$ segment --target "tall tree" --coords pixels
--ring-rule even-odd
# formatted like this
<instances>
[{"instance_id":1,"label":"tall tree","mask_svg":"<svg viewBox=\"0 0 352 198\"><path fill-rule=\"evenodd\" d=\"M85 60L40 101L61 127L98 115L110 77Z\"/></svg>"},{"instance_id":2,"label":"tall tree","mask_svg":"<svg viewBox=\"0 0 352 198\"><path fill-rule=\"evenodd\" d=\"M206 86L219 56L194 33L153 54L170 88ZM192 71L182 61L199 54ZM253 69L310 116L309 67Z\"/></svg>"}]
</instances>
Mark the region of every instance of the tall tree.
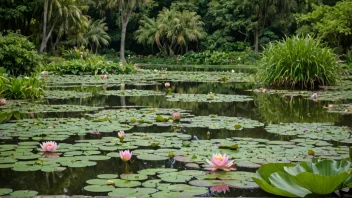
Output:
<instances>
[{"instance_id":1,"label":"tall tree","mask_svg":"<svg viewBox=\"0 0 352 198\"><path fill-rule=\"evenodd\" d=\"M141 7L149 4L153 1L151 0L104 0L99 3L99 5L102 9L103 13L105 10L112 9L116 9L119 11L121 22L121 33L120 54L120 58L121 62L125 62L125 47L126 31L128 23L130 19L132 13L139 7Z\"/></svg>"},{"instance_id":2,"label":"tall tree","mask_svg":"<svg viewBox=\"0 0 352 198\"><path fill-rule=\"evenodd\" d=\"M41 54L47 46L48 41L51 37L53 32L56 28L63 28L68 31L71 27L75 27L76 29L83 28L87 25L87 18L83 15L81 10L76 6L76 0L44 0L43 12L42 39L39 51Z\"/></svg>"},{"instance_id":3,"label":"tall tree","mask_svg":"<svg viewBox=\"0 0 352 198\"><path fill-rule=\"evenodd\" d=\"M342 50L339 52L347 52L348 48L352 48L352 23L351 19L352 13L352 0L345 0L338 2L334 6L325 5L313 5L313 11L306 14L297 15L297 20L302 27L296 31L299 33L304 34L309 34L314 35L326 41L333 47L340 47Z\"/></svg>"}]
</instances>

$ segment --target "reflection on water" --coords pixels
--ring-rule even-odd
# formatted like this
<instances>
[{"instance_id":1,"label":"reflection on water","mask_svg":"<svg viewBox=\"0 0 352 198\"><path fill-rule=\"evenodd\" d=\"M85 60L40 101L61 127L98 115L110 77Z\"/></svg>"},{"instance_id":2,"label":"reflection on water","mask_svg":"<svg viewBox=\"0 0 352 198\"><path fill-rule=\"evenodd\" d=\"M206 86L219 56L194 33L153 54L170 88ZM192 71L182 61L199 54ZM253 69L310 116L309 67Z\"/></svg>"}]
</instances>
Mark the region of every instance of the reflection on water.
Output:
<instances>
[{"instance_id":1,"label":"reflection on water","mask_svg":"<svg viewBox=\"0 0 352 198\"><path fill-rule=\"evenodd\" d=\"M339 125L345 125L352 126L352 117L326 113L324 107L329 103L317 101L317 103L303 98L291 98L287 99L276 95L254 94L245 90L252 89L253 85L245 83L205 83L183 82L171 82L171 89L173 93L190 94L208 94L209 92L227 94L252 95L254 100L249 102L214 103L174 102L167 101L164 96L131 97L117 96L103 96L97 94L105 88L101 86L57 88L55 89L82 91L93 93L94 97L86 98L51 99L44 102L48 104L67 104L103 107L109 108L119 106L142 106L160 108L178 108L191 110L193 115L206 115L215 114L223 116L242 117L258 120L267 124L285 122L334 122ZM117 158L111 158L110 160L98 161L96 166L81 168L68 168L62 172L47 173L39 171L31 172L16 172L9 169L0 169L0 187L7 187L17 190L28 189L37 191L42 195L66 194L71 195L106 195L106 193L91 193L83 190L87 180L96 178L98 174L104 174L113 173L122 174L125 169L125 164ZM169 131L180 131L191 135L199 140L212 139L223 139L231 137L244 137L263 138L273 140L286 140L290 137L282 137L266 132L262 126L252 129L244 129L240 131L220 130L212 130L205 128L191 128L157 127L146 127L134 128L128 132L147 132L159 133ZM259 189L255 190L242 190L229 188L225 185L218 185L210 189L211 194L206 196L271 196ZM148 168L170 167L184 169L184 164L172 160L160 161L141 161L134 157L129 171L134 172ZM64 142L71 143L79 139L99 139L109 136L117 136L116 132L111 133L91 134L73 137ZM67 113L34 114L34 118L55 117L83 117L84 113ZM13 119L31 118L31 114L10 113L0 112L0 122ZM158 85L140 85L136 86L126 85L125 89L132 89L165 90L162 82ZM107 88L108 90L121 89L121 86ZM18 143L14 139L12 143Z\"/></svg>"}]
</instances>

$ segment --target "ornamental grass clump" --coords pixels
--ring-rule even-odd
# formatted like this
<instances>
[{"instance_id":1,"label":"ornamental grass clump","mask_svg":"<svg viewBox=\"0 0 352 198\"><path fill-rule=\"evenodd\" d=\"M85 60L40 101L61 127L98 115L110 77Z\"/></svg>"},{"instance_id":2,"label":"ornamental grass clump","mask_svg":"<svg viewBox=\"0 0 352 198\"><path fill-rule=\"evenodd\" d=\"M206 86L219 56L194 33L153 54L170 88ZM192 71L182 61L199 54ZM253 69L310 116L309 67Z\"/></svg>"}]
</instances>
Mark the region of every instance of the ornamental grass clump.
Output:
<instances>
[{"instance_id":1,"label":"ornamental grass clump","mask_svg":"<svg viewBox=\"0 0 352 198\"><path fill-rule=\"evenodd\" d=\"M304 88L313 88L319 85L333 85L337 83L338 73L338 68L336 62L336 56L330 49L326 47L318 40L316 40L311 37L303 37L295 36L279 42L269 44L263 53L262 63L258 71L257 76L258 80L267 85L280 86L278 87Z\"/></svg>"}]
</instances>

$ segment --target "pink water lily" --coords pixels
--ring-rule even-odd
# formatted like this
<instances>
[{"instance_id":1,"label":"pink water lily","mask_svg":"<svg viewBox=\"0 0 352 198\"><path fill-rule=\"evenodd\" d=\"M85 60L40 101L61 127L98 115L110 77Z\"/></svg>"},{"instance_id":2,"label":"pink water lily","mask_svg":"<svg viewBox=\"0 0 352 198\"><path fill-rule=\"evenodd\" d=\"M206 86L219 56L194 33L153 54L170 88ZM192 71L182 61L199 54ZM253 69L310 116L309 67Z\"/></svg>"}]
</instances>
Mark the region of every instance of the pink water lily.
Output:
<instances>
[{"instance_id":1,"label":"pink water lily","mask_svg":"<svg viewBox=\"0 0 352 198\"><path fill-rule=\"evenodd\" d=\"M176 112L172 113L172 119L175 121L177 121L181 119L181 113L179 112Z\"/></svg>"},{"instance_id":2,"label":"pink water lily","mask_svg":"<svg viewBox=\"0 0 352 198\"><path fill-rule=\"evenodd\" d=\"M31 89L34 87L31 85L28 87Z\"/></svg>"},{"instance_id":3,"label":"pink water lily","mask_svg":"<svg viewBox=\"0 0 352 198\"><path fill-rule=\"evenodd\" d=\"M128 151L130 150L126 150L124 151L120 151L120 158L125 162L129 161L130 160L132 156L132 152Z\"/></svg>"},{"instance_id":4,"label":"pink water lily","mask_svg":"<svg viewBox=\"0 0 352 198\"><path fill-rule=\"evenodd\" d=\"M168 82L166 82L165 85L166 88L170 87L170 83Z\"/></svg>"},{"instance_id":5,"label":"pink water lily","mask_svg":"<svg viewBox=\"0 0 352 198\"><path fill-rule=\"evenodd\" d=\"M101 78L103 79L107 79L108 77L107 73L106 75L105 73Z\"/></svg>"},{"instance_id":6,"label":"pink water lily","mask_svg":"<svg viewBox=\"0 0 352 198\"><path fill-rule=\"evenodd\" d=\"M236 169L231 167L234 165L234 160L229 160L229 156L225 154L221 155L220 153L215 153L217 154L213 154L212 157L211 161L207 160L206 160L209 165L206 165L205 168L206 170L210 170L214 171L218 169L221 169L225 171L237 170Z\"/></svg>"},{"instance_id":7,"label":"pink water lily","mask_svg":"<svg viewBox=\"0 0 352 198\"><path fill-rule=\"evenodd\" d=\"M41 145L40 143L41 148L45 151L53 151L57 150L58 147L59 149L59 145L54 141L49 141L45 142L44 141Z\"/></svg>"},{"instance_id":8,"label":"pink water lily","mask_svg":"<svg viewBox=\"0 0 352 198\"><path fill-rule=\"evenodd\" d=\"M0 105L5 105L6 101L6 99L0 99Z\"/></svg>"}]
</instances>

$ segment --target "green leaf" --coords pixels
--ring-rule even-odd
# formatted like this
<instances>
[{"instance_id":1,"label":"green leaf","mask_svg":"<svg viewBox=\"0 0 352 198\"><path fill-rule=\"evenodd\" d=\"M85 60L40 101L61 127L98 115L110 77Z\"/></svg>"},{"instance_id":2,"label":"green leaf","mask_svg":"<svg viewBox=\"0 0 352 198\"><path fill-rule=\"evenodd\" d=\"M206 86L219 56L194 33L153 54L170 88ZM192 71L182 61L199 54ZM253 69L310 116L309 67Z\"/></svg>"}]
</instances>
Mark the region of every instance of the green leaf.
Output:
<instances>
[{"instance_id":1,"label":"green leaf","mask_svg":"<svg viewBox=\"0 0 352 198\"><path fill-rule=\"evenodd\" d=\"M282 190L286 191L299 197L304 197L308 194L310 194L312 193L308 190L296 184L292 179L293 175L292 177L290 174L282 172L277 172L270 175L269 179L272 185Z\"/></svg>"},{"instance_id":2,"label":"green leaf","mask_svg":"<svg viewBox=\"0 0 352 198\"><path fill-rule=\"evenodd\" d=\"M253 177L252 179L265 191L269 193L281 196L290 197L297 197L297 196L286 191L279 189L265 181L265 180Z\"/></svg>"},{"instance_id":3,"label":"green leaf","mask_svg":"<svg viewBox=\"0 0 352 198\"><path fill-rule=\"evenodd\" d=\"M349 173L345 172L335 176L324 176L311 173L307 172L304 172L299 174L294 177L292 177L293 181L299 185L309 190L314 193L323 195L332 193L336 190L342 187L342 183L349 177Z\"/></svg>"}]
</instances>

